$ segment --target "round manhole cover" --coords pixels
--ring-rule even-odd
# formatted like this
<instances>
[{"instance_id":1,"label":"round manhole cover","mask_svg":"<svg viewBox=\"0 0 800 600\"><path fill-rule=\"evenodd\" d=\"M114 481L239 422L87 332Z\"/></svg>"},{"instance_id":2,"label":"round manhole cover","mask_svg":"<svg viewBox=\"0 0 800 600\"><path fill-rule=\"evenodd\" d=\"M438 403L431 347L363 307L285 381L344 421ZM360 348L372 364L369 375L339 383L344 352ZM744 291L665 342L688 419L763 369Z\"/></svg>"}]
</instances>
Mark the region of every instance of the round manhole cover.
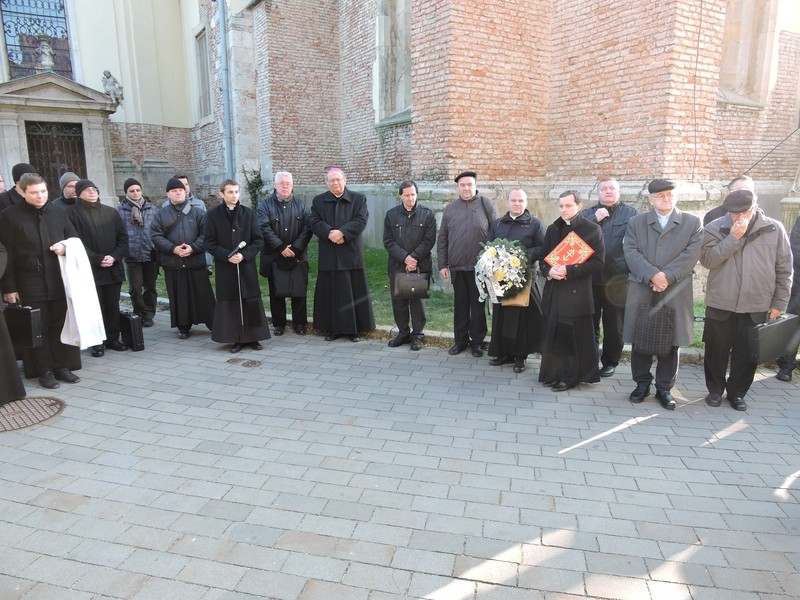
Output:
<instances>
[{"instance_id":1,"label":"round manhole cover","mask_svg":"<svg viewBox=\"0 0 800 600\"><path fill-rule=\"evenodd\" d=\"M0 431L13 431L42 422L62 412L65 407L65 403L59 399L48 397L27 397L0 406Z\"/></svg>"}]
</instances>

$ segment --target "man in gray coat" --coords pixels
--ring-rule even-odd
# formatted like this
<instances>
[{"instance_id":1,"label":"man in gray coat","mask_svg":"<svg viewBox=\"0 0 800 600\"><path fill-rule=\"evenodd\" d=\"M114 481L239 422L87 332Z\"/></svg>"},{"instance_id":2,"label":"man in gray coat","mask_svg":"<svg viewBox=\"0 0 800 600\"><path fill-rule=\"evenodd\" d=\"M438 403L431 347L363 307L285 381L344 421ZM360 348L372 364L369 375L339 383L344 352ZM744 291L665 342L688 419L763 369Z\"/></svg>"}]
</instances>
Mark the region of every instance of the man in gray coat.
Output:
<instances>
[{"instance_id":1,"label":"man in gray coat","mask_svg":"<svg viewBox=\"0 0 800 600\"><path fill-rule=\"evenodd\" d=\"M782 223L768 217L758 208L755 194L746 188L729 193L722 205L729 214L710 223L705 231L700 261L709 271L706 293L706 316L703 338L705 345L704 365L706 386L709 392L705 399L707 404L715 407L721 405L721 393L727 389L727 399L735 410L746 411L745 396L751 385L758 365L750 360L748 349L748 334L755 324L777 318L785 309L789 300L792 274L792 255L788 238ZM730 374L726 379L726 371L730 360Z\"/></svg>"},{"instance_id":2,"label":"man in gray coat","mask_svg":"<svg viewBox=\"0 0 800 600\"><path fill-rule=\"evenodd\" d=\"M648 184L649 200L652 208L649 212L637 215L630 219L623 245L625 258L630 271L630 281L626 304L623 336L624 342L632 342L641 306L650 304L654 294L658 294L658 304L675 309L675 326L671 350L665 355L659 356L655 376L656 398L664 409L673 410L676 404L671 392L678 370L680 346L694 342L692 272L699 258L703 235L700 219L693 215L682 212L676 207L677 198L673 191L676 184L666 179L655 179ZM631 356L632 376L637 385L630 395L630 402L640 403L650 394L650 386L653 379L651 372L653 356L639 352L634 344Z\"/></svg>"}]
</instances>

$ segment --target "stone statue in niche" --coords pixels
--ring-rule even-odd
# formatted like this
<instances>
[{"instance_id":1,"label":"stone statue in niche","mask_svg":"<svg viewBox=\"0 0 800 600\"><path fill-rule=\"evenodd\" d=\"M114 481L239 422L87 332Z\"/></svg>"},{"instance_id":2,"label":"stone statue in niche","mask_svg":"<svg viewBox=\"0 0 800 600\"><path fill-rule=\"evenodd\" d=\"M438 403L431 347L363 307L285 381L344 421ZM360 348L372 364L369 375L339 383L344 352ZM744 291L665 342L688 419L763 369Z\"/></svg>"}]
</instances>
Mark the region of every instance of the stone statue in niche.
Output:
<instances>
[{"instance_id":1,"label":"stone statue in niche","mask_svg":"<svg viewBox=\"0 0 800 600\"><path fill-rule=\"evenodd\" d=\"M46 40L41 40L36 51L38 59L38 69L41 71L53 71L55 64L54 58L55 53L50 43Z\"/></svg>"},{"instance_id":2,"label":"stone statue in niche","mask_svg":"<svg viewBox=\"0 0 800 600\"><path fill-rule=\"evenodd\" d=\"M113 76L109 70L104 70L102 81L105 94L109 96L115 105L121 105L124 99L123 92L123 88L117 79Z\"/></svg>"}]
</instances>

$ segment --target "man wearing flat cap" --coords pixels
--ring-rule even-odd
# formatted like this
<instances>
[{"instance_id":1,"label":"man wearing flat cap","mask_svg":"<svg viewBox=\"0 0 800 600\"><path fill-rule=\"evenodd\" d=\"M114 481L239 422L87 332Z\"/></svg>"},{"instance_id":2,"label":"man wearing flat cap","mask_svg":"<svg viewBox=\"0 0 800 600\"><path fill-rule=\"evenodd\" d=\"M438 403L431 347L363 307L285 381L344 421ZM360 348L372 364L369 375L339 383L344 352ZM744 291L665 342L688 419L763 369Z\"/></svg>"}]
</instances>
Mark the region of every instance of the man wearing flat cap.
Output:
<instances>
[{"instance_id":1,"label":"man wearing flat cap","mask_svg":"<svg viewBox=\"0 0 800 600\"><path fill-rule=\"evenodd\" d=\"M454 344L449 350L449 355L458 355L470 346L472 356L479 359L483 354L482 345L488 330L484 303L480 301L475 276L475 267L479 251L491 223L499 218L497 207L491 200L477 193L476 182L477 176L474 171L463 171L454 178L460 195L444 209L437 244L438 263L441 277L451 281L454 291Z\"/></svg>"},{"instance_id":2,"label":"man wearing flat cap","mask_svg":"<svg viewBox=\"0 0 800 600\"><path fill-rule=\"evenodd\" d=\"M104 324L106 337L104 343L92 348L92 357L103 357L106 348L116 351L124 351L128 349L120 340L119 307L121 287L125 277L122 261L128 253L128 235L121 218L115 209L100 202L99 190L93 182L87 179L81 179L76 182L75 189L77 200L74 206L65 209L85 248L91 267Z\"/></svg>"},{"instance_id":3,"label":"man wearing flat cap","mask_svg":"<svg viewBox=\"0 0 800 600\"><path fill-rule=\"evenodd\" d=\"M648 184L649 200L652 208L649 212L636 215L630 219L623 244L625 258L630 271L630 281L626 303L623 336L624 342L633 342L640 309L653 304L659 308L663 306L673 309L675 317L671 348L665 355L658 356L655 377L656 399L666 410L674 410L676 403L671 394L677 375L679 360L679 346L694 343L692 272L698 260L703 239L703 231L699 217L678 210L674 182L664 179L655 179ZM631 354L631 369L636 388L629 396L630 402L639 403L650 395L653 378L651 371L654 355L639 351L634 343Z\"/></svg>"},{"instance_id":4,"label":"man wearing flat cap","mask_svg":"<svg viewBox=\"0 0 800 600\"><path fill-rule=\"evenodd\" d=\"M792 273L792 257L788 237L781 222L767 217L758 206L755 194L746 188L729 193L723 204L728 214L710 223L705 231L700 261L709 271L706 289L706 312L703 339L705 346L704 366L706 386L708 391L705 401L710 406L720 406L722 392L727 392L727 400L735 410L743 411L747 408L745 397L752 383L758 365L750 361L748 349L748 332L756 324L777 318L786 308L789 299ZM726 380L726 372L730 362L730 372Z\"/></svg>"}]
</instances>

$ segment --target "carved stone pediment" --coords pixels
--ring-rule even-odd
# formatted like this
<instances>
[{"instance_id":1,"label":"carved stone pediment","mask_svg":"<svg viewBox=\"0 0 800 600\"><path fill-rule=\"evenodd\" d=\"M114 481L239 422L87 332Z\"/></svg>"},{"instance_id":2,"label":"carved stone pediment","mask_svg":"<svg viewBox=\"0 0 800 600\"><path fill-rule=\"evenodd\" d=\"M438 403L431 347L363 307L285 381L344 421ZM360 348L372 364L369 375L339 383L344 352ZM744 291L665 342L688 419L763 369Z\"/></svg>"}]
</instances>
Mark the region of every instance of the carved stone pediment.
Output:
<instances>
[{"instance_id":1,"label":"carved stone pediment","mask_svg":"<svg viewBox=\"0 0 800 600\"><path fill-rule=\"evenodd\" d=\"M117 108L108 95L55 74L48 72L0 83L0 106L9 107L15 106L33 108L41 108L53 110L64 110L97 111L111 114L115 112Z\"/></svg>"}]
</instances>

